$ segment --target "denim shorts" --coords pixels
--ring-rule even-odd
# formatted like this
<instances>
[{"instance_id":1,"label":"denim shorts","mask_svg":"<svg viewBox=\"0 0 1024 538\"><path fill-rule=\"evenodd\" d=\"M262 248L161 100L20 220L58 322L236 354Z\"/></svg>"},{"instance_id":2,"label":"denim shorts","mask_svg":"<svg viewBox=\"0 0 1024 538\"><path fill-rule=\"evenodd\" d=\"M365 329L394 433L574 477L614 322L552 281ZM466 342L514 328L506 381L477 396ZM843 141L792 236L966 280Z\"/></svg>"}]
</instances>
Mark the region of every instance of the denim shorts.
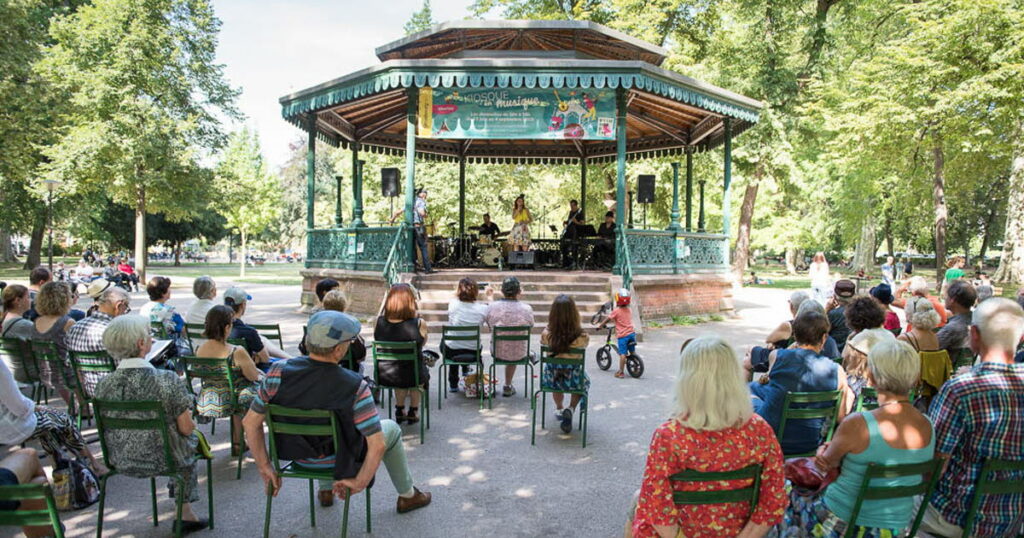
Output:
<instances>
[{"instance_id":1,"label":"denim shorts","mask_svg":"<svg viewBox=\"0 0 1024 538\"><path fill-rule=\"evenodd\" d=\"M618 355L625 355L629 352L635 350L636 344L636 336L634 332L626 336L618 338L617 341Z\"/></svg>"},{"instance_id":2,"label":"denim shorts","mask_svg":"<svg viewBox=\"0 0 1024 538\"><path fill-rule=\"evenodd\" d=\"M0 486L10 486L19 484L18 479L16 474L8 469L4 468L0 468ZM0 511L16 511L20 506L20 501L0 501Z\"/></svg>"}]
</instances>

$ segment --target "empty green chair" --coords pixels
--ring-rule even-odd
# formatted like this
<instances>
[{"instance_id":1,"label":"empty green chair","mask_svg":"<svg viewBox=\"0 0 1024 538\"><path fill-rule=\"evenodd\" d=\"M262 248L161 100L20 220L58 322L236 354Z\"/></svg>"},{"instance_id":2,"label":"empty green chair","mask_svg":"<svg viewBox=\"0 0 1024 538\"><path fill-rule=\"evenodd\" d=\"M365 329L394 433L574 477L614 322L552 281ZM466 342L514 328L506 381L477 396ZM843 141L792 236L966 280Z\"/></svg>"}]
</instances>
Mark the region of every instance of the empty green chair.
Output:
<instances>
[{"instance_id":1,"label":"empty green chair","mask_svg":"<svg viewBox=\"0 0 1024 538\"><path fill-rule=\"evenodd\" d=\"M539 395L541 402L542 429L545 425L546 415L546 400L545 393L557 393L582 395L579 405L579 427L582 431L582 448L586 447L588 416L588 392L584 390L564 390L545 387L542 381L540 388L532 395L531 402L532 417L531 422L531 444L535 444L537 404L536 400ZM546 364L558 366L578 366L585 370L585 348L574 348L563 354L569 354L574 357L569 358L553 356L548 346L541 346L539 367L542 373Z\"/></svg>"},{"instance_id":2,"label":"empty green chair","mask_svg":"<svg viewBox=\"0 0 1024 538\"><path fill-rule=\"evenodd\" d=\"M276 340L280 348L283 349L284 347L281 329L279 324L250 324L249 326L257 331L258 334L270 340Z\"/></svg>"},{"instance_id":3,"label":"empty green chair","mask_svg":"<svg viewBox=\"0 0 1024 538\"><path fill-rule=\"evenodd\" d=\"M446 369L457 368L471 364L477 365L476 374L480 408L482 409L484 400L482 350L481 346L480 327L475 325L463 326L442 325L441 349L446 348L445 344L449 342L471 342L474 350L460 349L451 349L449 345L450 354L456 356L471 357L474 362L466 362L451 360L443 356L438 369L438 406L440 411L442 404L442 399L447 399L447 394L444 390L446 379Z\"/></svg>"},{"instance_id":4,"label":"empty green chair","mask_svg":"<svg viewBox=\"0 0 1024 538\"><path fill-rule=\"evenodd\" d=\"M841 396L841 390L833 391L807 392L787 392L784 400L781 419L777 436L781 445L787 422L794 420L824 419L821 436L815 446L819 446L823 443L830 440L835 428ZM792 454L786 453L785 457L811 456L815 455L814 451L804 453ZM800 406L794 408L794 404ZM807 407L813 405L817 407Z\"/></svg>"},{"instance_id":5,"label":"empty green chair","mask_svg":"<svg viewBox=\"0 0 1024 538\"><path fill-rule=\"evenodd\" d=\"M886 465L875 463L868 464L853 508L844 538L855 538L857 529L856 523L864 501L885 500L920 496L924 496L908 533L904 536L915 536L920 525L945 461L942 457L919 463ZM871 481L875 479L891 479L912 476L921 476L921 480L917 485L872 486Z\"/></svg>"},{"instance_id":6,"label":"empty green chair","mask_svg":"<svg viewBox=\"0 0 1024 538\"><path fill-rule=\"evenodd\" d=\"M156 476L166 476L175 480L176 492L184 491L184 480L174 459L170 443L170 434L163 406L159 401L110 401L95 399L93 404L104 461L110 472L100 478L100 494L97 518L97 538L102 536L106 488L108 480L120 472L111 460L110 442L107 438L110 432L117 430L131 430L147 432L158 435L162 442L162 454L153 454L157 458L163 457L165 471L149 478L150 484L154 527L158 525L158 514L156 494ZM206 461L209 520L209 529L214 530L214 502L213 491L212 458L203 457ZM175 496L177 529L175 534L180 537L182 533L181 521L183 500L183 495L179 493ZM141 414L148 418L136 418Z\"/></svg>"},{"instance_id":7,"label":"empty green chair","mask_svg":"<svg viewBox=\"0 0 1024 538\"><path fill-rule=\"evenodd\" d=\"M55 538L64 538L64 531L62 527L51 487L43 484L25 484L21 485L0 486L0 501L21 501L40 500L45 502L47 509L8 511L0 511L0 526L16 526L20 527L29 526L52 526Z\"/></svg>"},{"instance_id":8,"label":"empty green chair","mask_svg":"<svg viewBox=\"0 0 1024 538\"><path fill-rule=\"evenodd\" d=\"M976 523L982 497L992 495L1020 494L1024 493L1024 461L1016 461L993 459L988 459L983 463L982 468L975 485L974 492L963 527L963 536L971 536ZM1006 477L999 479L992 477L993 473L1015 473L1014 477Z\"/></svg>"},{"instance_id":9,"label":"empty green chair","mask_svg":"<svg viewBox=\"0 0 1024 538\"><path fill-rule=\"evenodd\" d=\"M525 397L530 398L533 393L534 384L533 380L534 368L530 353L530 342L532 326L525 325L523 326L492 327L491 350L492 361L489 372L492 383L496 383L496 367L501 366L522 366L526 368L524 383ZM526 353L522 358L514 360L501 360L496 355L496 349L499 342L526 342ZM493 400L496 390L491 393L488 403L489 408L493 408Z\"/></svg>"},{"instance_id":10,"label":"empty green chair","mask_svg":"<svg viewBox=\"0 0 1024 538\"><path fill-rule=\"evenodd\" d=\"M673 474L668 478L673 482L717 482L729 480L751 480L750 485L737 488L706 491L686 491L677 489L673 489L673 501L675 505L702 505L745 502L749 503L748 514L753 512L758 502L762 467L759 463L742 468L729 471L717 471L703 472L695 470L686 470Z\"/></svg>"},{"instance_id":11,"label":"empty green chair","mask_svg":"<svg viewBox=\"0 0 1024 538\"><path fill-rule=\"evenodd\" d=\"M266 407L266 422L269 432L269 444L270 458L277 476L281 478L295 478L308 480L309 494L309 505L311 526L316 527L315 496L314 480L334 480L332 468L323 470L303 468L294 461L282 466L278 456L275 435L288 435L332 437L335 447L345 446L341 442L341 435L335 414L326 410L309 410L290 408L269 403ZM270 537L270 524L273 496L269 486L267 490L264 526L264 538ZM365 490L366 532L371 533L371 483ZM346 495L342 521L341 534L343 538L347 536L350 496ZM296 419L308 422L303 424L295 423ZM320 424L308 424L312 420Z\"/></svg>"},{"instance_id":12,"label":"empty green chair","mask_svg":"<svg viewBox=\"0 0 1024 538\"><path fill-rule=\"evenodd\" d=\"M420 376L420 360L416 342L400 342L374 341L372 349L374 361L374 379L380 389L388 391L388 418L392 417L392 405L394 390L407 390L419 392L422 396L421 405L422 416L420 420L420 443L423 444L424 440L425 428L429 428L430 407L429 402L429 391L423 387L423 381ZM411 362L413 366L415 385L411 387L395 387L382 382L380 374L380 364L381 360Z\"/></svg>"}]
</instances>

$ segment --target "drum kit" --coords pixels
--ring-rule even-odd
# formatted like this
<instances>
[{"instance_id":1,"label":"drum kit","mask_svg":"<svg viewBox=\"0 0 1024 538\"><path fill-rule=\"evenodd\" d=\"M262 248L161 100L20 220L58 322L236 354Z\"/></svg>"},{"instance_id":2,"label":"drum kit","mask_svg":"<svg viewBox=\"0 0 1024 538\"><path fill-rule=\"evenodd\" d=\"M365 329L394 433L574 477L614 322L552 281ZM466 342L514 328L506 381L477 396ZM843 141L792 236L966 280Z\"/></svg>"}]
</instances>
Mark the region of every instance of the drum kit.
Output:
<instances>
[{"instance_id":1,"label":"drum kit","mask_svg":"<svg viewBox=\"0 0 1024 538\"><path fill-rule=\"evenodd\" d=\"M458 223L449 223L445 226L448 230L448 236L430 236L431 256L433 265L443 268L462 267L498 267L509 247L503 239L509 232L502 232L495 235L479 235L475 233L467 233L460 236L457 232ZM471 232L479 232L481 226L472 226L467 229Z\"/></svg>"}]
</instances>

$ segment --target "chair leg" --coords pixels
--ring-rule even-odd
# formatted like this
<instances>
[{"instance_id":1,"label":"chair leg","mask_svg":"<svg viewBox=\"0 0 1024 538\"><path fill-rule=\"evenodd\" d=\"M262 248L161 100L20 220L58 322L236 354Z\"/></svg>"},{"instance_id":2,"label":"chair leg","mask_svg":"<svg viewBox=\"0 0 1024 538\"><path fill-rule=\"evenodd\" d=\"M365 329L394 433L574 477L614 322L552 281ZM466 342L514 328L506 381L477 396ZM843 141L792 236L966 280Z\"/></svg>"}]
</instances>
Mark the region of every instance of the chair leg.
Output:
<instances>
[{"instance_id":1,"label":"chair leg","mask_svg":"<svg viewBox=\"0 0 1024 538\"><path fill-rule=\"evenodd\" d=\"M587 429L588 422L589 416L589 411L585 402L581 407L582 448L586 449Z\"/></svg>"},{"instance_id":2,"label":"chair leg","mask_svg":"<svg viewBox=\"0 0 1024 538\"><path fill-rule=\"evenodd\" d=\"M266 489L266 506L265 511L264 530L263 534L264 538L269 538L270 521L272 508L272 502L273 496L271 486L268 485Z\"/></svg>"},{"instance_id":3,"label":"chair leg","mask_svg":"<svg viewBox=\"0 0 1024 538\"><path fill-rule=\"evenodd\" d=\"M97 522L97 527L96 538L102 538L103 521L106 489L106 485L109 475L105 475L99 478L100 492L98 505Z\"/></svg>"},{"instance_id":4,"label":"chair leg","mask_svg":"<svg viewBox=\"0 0 1024 538\"><path fill-rule=\"evenodd\" d=\"M445 366L447 366L443 363L439 366L438 373L438 384L437 382L438 390L438 409L441 410L442 409L442 391L444 383L440 382L447 379L445 375ZM443 396L445 400L447 397L447 392Z\"/></svg>"},{"instance_id":5,"label":"chair leg","mask_svg":"<svg viewBox=\"0 0 1024 538\"><path fill-rule=\"evenodd\" d=\"M214 501L213 486L212 463L212 459L207 459L206 462L207 469L208 501L208 507L209 527L212 531L214 528Z\"/></svg>"},{"instance_id":6,"label":"chair leg","mask_svg":"<svg viewBox=\"0 0 1024 538\"><path fill-rule=\"evenodd\" d=\"M493 388L494 386L496 366L493 360L489 368L489 378ZM491 391L487 398L488 402L488 409L493 409L493 403L496 389Z\"/></svg>"},{"instance_id":7,"label":"chair leg","mask_svg":"<svg viewBox=\"0 0 1024 538\"><path fill-rule=\"evenodd\" d=\"M153 520L153 525L158 527L158 514L156 494L156 482L155 477L150 477L151 493L152 504Z\"/></svg>"},{"instance_id":8,"label":"chair leg","mask_svg":"<svg viewBox=\"0 0 1024 538\"><path fill-rule=\"evenodd\" d=\"M429 391L423 390L421 388L421 393L426 401L426 405L422 405L423 412L423 416L420 421L420 445L424 444L425 429L425 425L429 418L429 401L428 397Z\"/></svg>"},{"instance_id":9,"label":"chair leg","mask_svg":"<svg viewBox=\"0 0 1024 538\"><path fill-rule=\"evenodd\" d=\"M531 396L531 445L535 445L536 427L536 393Z\"/></svg>"},{"instance_id":10,"label":"chair leg","mask_svg":"<svg viewBox=\"0 0 1024 538\"><path fill-rule=\"evenodd\" d=\"M341 537L346 538L347 536L348 521L349 517L349 512L351 497L351 490L349 490L344 501L343 514L341 530Z\"/></svg>"},{"instance_id":11,"label":"chair leg","mask_svg":"<svg viewBox=\"0 0 1024 538\"><path fill-rule=\"evenodd\" d=\"M211 437L215 435L216 433L216 429L217 417L215 416L211 418Z\"/></svg>"},{"instance_id":12,"label":"chair leg","mask_svg":"<svg viewBox=\"0 0 1024 538\"><path fill-rule=\"evenodd\" d=\"M484 375L484 370L482 361L477 360L477 383L479 402L479 408L483 410L483 406L484 392L483 394L484 386L482 382Z\"/></svg>"},{"instance_id":13,"label":"chair leg","mask_svg":"<svg viewBox=\"0 0 1024 538\"><path fill-rule=\"evenodd\" d=\"M365 491L366 498L365 501L365 505L366 514L365 518L366 524L366 531L368 534L372 532L371 517L371 489L367 488Z\"/></svg>"},{"instance_id":14,"label":"chair leg","mask_svg":"<svg viewBox=\"0 0 1024 538\"><path fill-rule=\"evenodd\" d=\"M314 484L313 479L309 479L309 507L310 511L311 527L316 527L315 505Z\"/></svg>"},{"instance_id":15,"label":"chair leg","mask_svg":"<svg viewBox=\"0 0 1024 538\"><path fill-rule=\"evenodd\" d=\"M176 480L177 486L175 499L176 507L176 513L175 522L173 526L176 527L174 534L175 534L176 538L181 538L183 534L182 512L183 508L183 502L184 480Z\"/></svg>"},{"instance_id":16,"label":"chair leg","mask_svg":"<svg viewBox=\"0 0 1024 538\"><path fill-rule=\"evenodd\" d=\"M540 396L542 409L541 410L541 419L542 417L541 423L542 429L546 427L546 398L545 394L541 391L537 391L537 393Z\"/></svg>"},{"instance_id":17,"label":"chair leg","mask_svg":"<svg viewBox=\"0 0 1024 538\"><path fill-rule=\"evenodd\" d=\"M426 411L425 413L426 425L427 430L430 428L429 395L429 390L424 389L424 397L427 404L423 406Z\"/></svg>"}]
</instances>

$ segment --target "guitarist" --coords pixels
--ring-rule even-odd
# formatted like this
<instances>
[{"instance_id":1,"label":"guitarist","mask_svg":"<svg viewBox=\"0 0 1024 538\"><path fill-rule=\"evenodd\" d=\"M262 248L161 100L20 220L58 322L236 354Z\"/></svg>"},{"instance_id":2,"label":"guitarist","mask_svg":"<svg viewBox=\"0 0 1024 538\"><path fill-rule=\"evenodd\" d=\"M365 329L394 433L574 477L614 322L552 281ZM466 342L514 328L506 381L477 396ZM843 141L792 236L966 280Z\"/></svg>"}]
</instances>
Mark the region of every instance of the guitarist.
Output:
<instances>
[{"instance_id":1,"label":"guitarist","mask_svg":"<svg viewBox=\"0 0 1024 538\"><path fill-rule=\"evenodd\" d=\"M567 269L576 264L579 253L579 237L580 227L585 224L585 218L583 213L576 200L570 200L570 209L567 219L563 223L564 226L561 238L562 267Z\"/></svg>"}]
</instances>

